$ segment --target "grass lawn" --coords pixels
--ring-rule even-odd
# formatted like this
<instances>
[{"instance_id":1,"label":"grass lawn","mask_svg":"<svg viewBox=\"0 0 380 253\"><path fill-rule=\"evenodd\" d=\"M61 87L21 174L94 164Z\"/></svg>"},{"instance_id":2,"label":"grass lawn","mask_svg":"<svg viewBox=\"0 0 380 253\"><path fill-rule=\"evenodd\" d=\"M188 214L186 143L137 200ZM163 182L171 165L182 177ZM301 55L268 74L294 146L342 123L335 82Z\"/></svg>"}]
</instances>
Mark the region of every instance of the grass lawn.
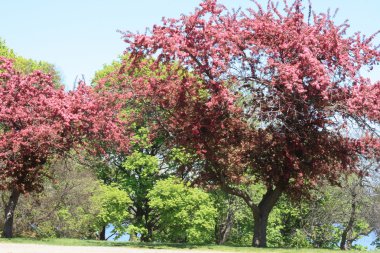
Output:
<instances>
[{"instance_id":1,"label":"grass lawn","mask_svg":"<svg viewBox=\"0 0 380 253\"><path fill-rule=\"evenodd\" d=\"M182 249L194 249L198 251L214 251L244 252L259 253L290 253L294 252L299 253L317 253L340 252L339 250L323 249L283 249L279 248L259 249L248 247L225 246L213 245L202 245L180 244L170 244L150 243L118 242L104 241L90 240L68 239L39 239L18 238L8 239L0 238L0 243L18 243L41 244L53 245L72 246L103 246L126 247L141 248L164 249L173 249L177 250ZM380 253L380 251L370 251L375 252Z\"/></svg>"}]
</instances>

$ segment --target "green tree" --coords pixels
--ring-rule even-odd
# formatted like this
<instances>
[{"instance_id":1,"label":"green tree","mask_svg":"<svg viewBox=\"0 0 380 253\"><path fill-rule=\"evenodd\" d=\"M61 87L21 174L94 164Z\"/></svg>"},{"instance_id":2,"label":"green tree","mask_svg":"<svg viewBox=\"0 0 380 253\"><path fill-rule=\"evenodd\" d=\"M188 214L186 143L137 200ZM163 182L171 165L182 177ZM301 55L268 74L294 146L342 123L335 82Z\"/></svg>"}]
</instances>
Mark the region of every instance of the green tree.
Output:
<instances>
[{"instance_id":1,"label":"green tree","mask_svg":"<svg viewBox=\"0 0 380 253\"><path fill-rule=\"evenodd\" d=\"M93 195L100 192L101 185L94 174L89 170L71 159L62 159L51 161L45 165L44 171L47 176L44 180L43 185L44 191L40 192L33 192L27 195L21 195L18 208L15 213L15 235L25 237L36 237L40 238L47 237L93 238L96 238L96 226L95 221L96 215L100 210L100 206L92 200ZM2 209L6 205L9 193L2 192L0 205Z\"/></svg>"},{"instance_id":2,"label":"green tree","mask_svg":"<svg viewBox=\"0 0 380 253\"><path fill-rule=\"evenodd\" d=\"M110 224L114 225L113 226L112 234L117 234L117 238L122 235L126 232L126 226L125 222L129 217L128 206L132 205L131 204L131 200L126 192L120 189L113 185L100 185L100 187L94 195L93 194L92 200L95 206L97 206L98 211L95 220L97 231L101 231L99 237L101 238L105 238L105 227Z\"/></svg>"},{"instance_id":3,"label":"green tree","mask_svg":"<svg viewBox=\"0 0 380 253\"><path fill-rule=\"evenodd\" d=\"M362 177L352 176L342 182L340 186L324 186L319 191L314 194L314 201L310 202L308 215L305 218L303 229L314 247L327 248L340 248L344 250L351 248L353 243L362 237L367 235L376 229L376 225L373 221L376 216L375 208L378 204L374 188L370 187L365 183L366 179Z\"/></svg>"},{"instance_id":4,"label":"green tree","mask_svg":"<svg viewBox=\"0 0 380 253\"><path fill-rule=\"evenodd\" d=\"M304 223L303 221L309 211L309 206L308 201L304 200L299 201L295 202L286 196L282 196L277 203L269 216L268 233L268 246L273 247L298 248L312 247L311 246L306 235L302 229Z\"/></svg>"},{"instance_id":5,"label":"green tree","mask_svg":"<svg viewBox=\"0 0 380 253\"><path fill-rule=\"evenodd\" d=\"M134 217L129 221L136 228L134 232L141 233L141 241L151 241L153 238L153 232L156 226L156 222L157 218L150 205L147 195L154 185L162 176L159 172L159 162L154 153L150 153L153 147L145 146L147 150L136 150L130 155L126 157L122 167L123 168L122 172L118 174L119 178L119 182L123 189L130 193L129 195L133 202L133 204L130 209ZM140 145L144 146L142 139L147 134L146 130L140 129L138 133L143 134L135 138L140 140Z\"/></svg>"},{"instance_id":6,"label":"green tree","mask_svg":"<svg viewBox=\"0 0 380 253\"><path fill-rule=\"evenodd\" d=\"M118 154L114 155L113 163L99 163L96 167L98 178L102 180L105 184L110 184L117 185L117 187L127 193L132 203L124 208L131 214L125 221L128 225L128 233L134 238L140 233L142 241L153 241L153 232L157 225L157 218L149 204L149 200L147 196L148 192L152 189L156 181L165 177L165 174L160 172L160 161L158 158L160 147L160 143L151 143L148 137L149 133L148 129L136 126L135 134L131 141L132 147L130 155L122 155Z\"/></svg>"},{"instance_id":7,"label":"green tree","mask_svg":"<svg viewBox=\"0 0 380 253\"><path fill-rule=\"evenodd\" d=\"M113 186L104 186L97 178L93 171L86 166L77 162L75 158L58 159L50 162L45 166L47 176L43 182L44 191L31 193L20 198L19 207L16 213L15 220L15 233L17 236L36 237L40 238L49 237L89 238L94 239L100 236L98 233L103 226L111 223L114 227L113 233L121 235L127 230L124 222L129 216L128 207L131 203L127 193ZM0 207L6 206L7 192L1 192L1 198Z\"/></svg>"},{"instance_id":8,"label":"green tree","mask_svg":"<svg viewBox=\"0 0 380 253\"><path fill-rule=\"evenodd\" d=\"M216 227L215 234L215 243L220 244L228 243L236 245L249 245L252 235L252 217L251 213L249 209L243 201L239 198L233 195L228 194L220 190L215 190L210 192L215 206L217 210Z\"/></svg>"},{"instance_id":9,"label":"green tree","mask_svg":"<svg viewBox=\"0 0 380 253\"><path fill-rule=\"evenodd\" d=\"M15 69L23 74L29 74L33 72L34 71L38 70L52 75L54 83L58 86L62 85L61 82L61 78L59 73L56 69L54 65L46 62L44 61L37 61L30 59L25 58L15 53L13 49L9 48L6 44L5 40L4 40L0 38L0 56L1 56L14 60L14 65Z\"/></svg>"},{"instance_id":10,"label":"green tree","mask_svg":"<svg viewBox=\"0 0 380 253\"><path fill-rule=\"evenodd\" d=\"M150 201L150 205L159 216L160 229L157 233L157 239L161 241L190 243L208 243L214 240L215 219L217 214L210 195L198 188L192 188L187 184L180 181L179 179L171 177L167 179L158 181L148 195Z\"/></svg>"},{"instance_id":11,"label":"green tree","mask_svg":"<svg viewBox=\"0 0 380 253\"><path fill-rule=\"evenodd\" d=\"M157 227L157 217L150 206L147 196L148 192L152 189L157 180L164 179L176 168L189 160L189 156L185 154L178 148L169 149L165 147L165 140L168 134L163 131L151 135L147 122L154 120L154 116L148 101L138 101L131 94L125 102L125 107L121 117L127 120L133 118L134 123L133 125L135 132L131 142L131 152L128 154L111 154L114 163L98 166L98 177L107 184L116 184L122 189L128 193L132 203L129 209L132 216L128 220L129 228L129 233L135 238L137 234L141 234L141 241L152 241L154 232ZM104 84L107 89L123 90L129 86L125 83L120 83L120 79L114 73L118 73L123 61L127 61L127 57L122 57L108 65L104 65L102 69L96 72L95 76L92 82L93 86ZM142 68L137 72L133 73L134 76L148 76L157 75L146 68ZM132 74L127 71L126 75ZM162 74L161 78L167 77Z\"/></svg>"}]
</instances>

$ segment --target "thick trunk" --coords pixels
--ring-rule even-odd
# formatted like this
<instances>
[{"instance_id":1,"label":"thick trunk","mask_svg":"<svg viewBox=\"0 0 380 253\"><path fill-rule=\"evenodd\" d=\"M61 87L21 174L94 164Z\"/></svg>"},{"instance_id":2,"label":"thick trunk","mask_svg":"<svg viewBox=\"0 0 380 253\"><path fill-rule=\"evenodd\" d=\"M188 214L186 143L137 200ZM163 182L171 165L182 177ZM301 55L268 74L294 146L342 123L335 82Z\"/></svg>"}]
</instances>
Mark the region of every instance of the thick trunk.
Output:
<instances>
[{"instance_id":1,"label":"thick trunk","mask_svg":"<svg viewBox=\"0 0 380 253\"><path fill-rule=\"evenodd\" d=\"M15 188L13 188L9 200L5 208L5 219L3 233L3 237L8 238L12 238L13 236L13 228L14 214L15 210L20 194L19 190L18 190Z\"/></svg>"},{"instance_id":2,"label":"thick trunk","mask_svg":"<svg viewBox=\"0 0 380 253\"><path fill-rule=\"evenodd\" d=\"M99 240L101 240L105 241L106 239L106 235L105 237L106 233L106 226L103 226L102 229L99 234Z\"/></svg>"},{"instance_id":3,"label":"thick trunk","mask_svg":"<svg viewBox=\"0 0 380 253\"><path fill-rule=\"evenodd\" d=\"M151 242L153 238L153 225L149 224L146 224L145 227L147 229L147 233L142 235L140 239L143 242Z\"/></svg>"},{"instance_id":4,"label":"thick trunk","mask_svg":"<svg viewBox=\"0 0 380 253\"><path fill-rule=\"evenodd\" d=\"M273 190L269 188L260 202L258 206L252 206L251 209L253 213L254 221L254 233L252 243L252 247L267 247L267 237L266 239L267 232L267 228L269 215L271 211L277 202L280 197L282 193L281 188L277 188Z\"/></svg>"},{"instance_id":5,"label":"thick trunk","mask_svg":"<svg viewBox=\"0 0 380 253\"><path fill-rule=\"evenodd\" d=\"M253 247L266 247L267 245L267 237L266 239L267 232L267 228L269 213L266 209L265 211L254 212L253 214L254 220L254 234L252 244Z\"/></svg>"},{"instance_id":6,"label":"thick trunk","mask_svg":"<svg viewBox=\"0 0 380 253\"><path fill-rule=\"evenodd\" d=\"M149 229L147 233L142 235L140 239L142 242L150 242L150 240Z\"/></svg>"},{"instance_id":7,"label":"thick trunk","mask_svg":"<svg viewBox=\"0 0 380 253\"><path fill-rule=\"evenodd\" d=\"M250 208L253 214L254 220L254 234L252 242L252 247L266 247L266 232L269 214L277 202L285 188L288 182L285 181L274 189L268 189L267 191L258 205L256 205L250 195L244 190L231 187L226 183L225 177L222 174L220 178L222 189L226 192L239 197L243 199Z\"/></svg>"}]
</instances>

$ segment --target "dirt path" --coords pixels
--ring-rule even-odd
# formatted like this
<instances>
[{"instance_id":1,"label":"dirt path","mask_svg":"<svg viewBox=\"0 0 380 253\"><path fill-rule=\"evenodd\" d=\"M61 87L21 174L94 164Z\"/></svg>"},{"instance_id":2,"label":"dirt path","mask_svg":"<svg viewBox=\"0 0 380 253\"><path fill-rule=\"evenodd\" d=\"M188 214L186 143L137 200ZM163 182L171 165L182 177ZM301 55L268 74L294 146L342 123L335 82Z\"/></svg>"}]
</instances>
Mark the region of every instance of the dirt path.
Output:
<instances>
[{"instance_id":1,"label":"dirt path","mask_svg":"<svg viewBox=\"0 0 380 253\"><path fill-rule=\"evenodd\" d=\"M199 253L203 251L180 249L182 250L168 249L146 249L123 247L104 247L82 246L53 246L49 245L27 244L20 244L4 243L0 243L0 253L173 253L177 252L186 253ZM216 251L212 253L217 253Z\"/></svg>"}]
</instances>

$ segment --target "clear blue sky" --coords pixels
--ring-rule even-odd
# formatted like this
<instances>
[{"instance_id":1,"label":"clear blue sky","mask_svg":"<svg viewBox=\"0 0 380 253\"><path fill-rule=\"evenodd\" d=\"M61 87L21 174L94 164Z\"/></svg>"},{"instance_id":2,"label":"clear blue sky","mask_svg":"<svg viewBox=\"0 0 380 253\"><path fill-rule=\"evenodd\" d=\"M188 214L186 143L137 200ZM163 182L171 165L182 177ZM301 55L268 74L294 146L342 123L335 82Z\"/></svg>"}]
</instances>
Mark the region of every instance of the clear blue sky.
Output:
<instances>
[{"instance_id":1,"label":"clear blue sky","mask_svg":"<svg viewBox=\"0 0 380 253\"><path fill-rule=\"evenodd\" d=\"M7 0L1 1L0 28L0 37L6 40L8 46L14 49L16 53L29 58L47 61L54 64L59 70L68 89L72 87L76 76L84 75L87 81L91 79L95 71L100 69L105 63L109 63L122 53L125 47L117 30L127 31L125 30L145 32L145 28L160 22L162 17L179 17L181 13L189 13L199 4L200 0L107 0L67 0L63 1L53 0ZM339 12L336 20L341 22L349 18L351 26L350 33L360 31L366 34L371 34L380 29L380 0L313 0L313 7L318 12L326 11L329 7L333 10L339 7ZM229 7L247 7L253 4L248 0L222 0ZM258 1L266 4L264 0ZM369 244L367 239L365 244Z\"/></svg>"},{"instance_id":2,"label":"clear blue sky","mask_svg":"<svg viewBox=\"0 0 380 253\"><path fill-rule=\"evenodd\" d=\"M9 0L1 2L0 27L0 37L6 40L7 44L19 54L25 57L47 61L56 65L62 75L64 82L68 88L72 86L77 75L84 75L87 81L91 79L95 71L101 68L103 64L110 62L123 52L125 46L116 30L127 30L144 32L146 27L150 27L154 24L160 22L162 17L178 17L182 13L189 13L199 4L200 0L140 0L136 1L126 0L67 0L63 1L53 0ZM359 1L355 0L313 0L313 6L318 12L336 8L340 9L337 20L342 21L349 18L352 27L351 31L359 30L368 34L380 29L380 16L377 12L380 8L380 1L376 0ZM251 2L247 0L222 0L228 7L251 6ZM262 0L258 2L267 2Z\"/></svg>"}]
</instances>

